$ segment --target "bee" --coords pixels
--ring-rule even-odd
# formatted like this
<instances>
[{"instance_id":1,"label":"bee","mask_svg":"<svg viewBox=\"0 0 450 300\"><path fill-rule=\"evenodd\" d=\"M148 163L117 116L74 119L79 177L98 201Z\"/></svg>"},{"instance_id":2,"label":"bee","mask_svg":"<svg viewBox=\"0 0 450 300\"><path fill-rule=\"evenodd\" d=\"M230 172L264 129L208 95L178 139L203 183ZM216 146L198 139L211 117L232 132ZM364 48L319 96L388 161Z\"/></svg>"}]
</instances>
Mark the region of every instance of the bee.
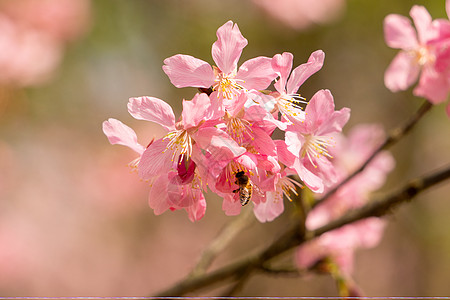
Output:
<instances>
[{"instance_id":1,"label":"bee","mask_svg":"<svg viewBox=\"0 0 450 300\"><path fill-rule=\"evenodd\" d=\"M239 192L239 197L241 205L244 206L250 201L252 196L253 190L253 185L251 181L244 171L237 171L235 175L236 179L235 183L240 187L232 192L235 193Z\"/></svg>"}]
</instances>

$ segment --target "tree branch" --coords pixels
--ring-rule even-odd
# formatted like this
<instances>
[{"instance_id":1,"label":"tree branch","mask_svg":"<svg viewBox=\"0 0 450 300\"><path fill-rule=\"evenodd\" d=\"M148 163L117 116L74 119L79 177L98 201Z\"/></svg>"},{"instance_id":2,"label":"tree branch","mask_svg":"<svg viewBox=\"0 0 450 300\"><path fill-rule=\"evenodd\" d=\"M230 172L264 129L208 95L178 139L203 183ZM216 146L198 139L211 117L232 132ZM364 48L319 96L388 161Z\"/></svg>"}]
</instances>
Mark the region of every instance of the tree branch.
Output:
<instances>
[{"instance_id":1,"label":"tree branch","mask_svg":"<svg viewBox=\"0 0 450 300\"><path fill-rule=\"evenodd\" d=\"M365 168L381 151L386 149L395 144L411 130L425 114L425 113L429 111L433 105L429 102L425 101L420 107L416 113L408 119L406 123L390 131L390 132L384 141L373 153L359 168L349 175L342 181L333 188L331 189L323 196L314 203L313 208L327 199L331 196L339 189L347 183L358 174L364 170Z\"/></svg>"},{"instance_id":2,"label":"tree branch","mask_svg":"<svg viewBox=\"0 0 450 300\"><path fill-rule=\"evenodd\" d=\"M381 199L371 202L356 210L349 212L340 218L315 230L306 233L301 230L300 221L297 222L280 237L265 249L254 255L211 272L194 278L188 278L176 284L172 287L159 293L156 297L169 296L179 296L218 283L222 283L226 280L234 278L238 280L243 276L241 274L251 273L253 270L263 268L266 263L273 258L307 241L317 237L324 233L362 219L375 216L380 217L385 215L398 205L413 198L419 193L449 178L450 178L450 165L430 175L415 179L406 184L400 189Z\"/></svg>"}]
</instances>

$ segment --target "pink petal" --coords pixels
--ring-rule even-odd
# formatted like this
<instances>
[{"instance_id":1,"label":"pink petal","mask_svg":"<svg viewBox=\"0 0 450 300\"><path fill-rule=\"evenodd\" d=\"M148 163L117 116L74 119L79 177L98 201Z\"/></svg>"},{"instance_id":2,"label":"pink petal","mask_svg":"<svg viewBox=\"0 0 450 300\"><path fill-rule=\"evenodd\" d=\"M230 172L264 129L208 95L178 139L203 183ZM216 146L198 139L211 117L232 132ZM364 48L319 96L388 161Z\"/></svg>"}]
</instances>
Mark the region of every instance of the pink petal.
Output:
<instances>
[{"instance_id":1,"label":"pink petal","mask_svg":"<svg viewBox=\"0 0 450 300\"><path fill-rule=\"evenodd\" d=\"M348 108L342 108L342 109L338 111L334 111L329 117L316 132L316 135L329 135L335 133L341 132L344 126L348 121L350 117L350 109Z\"/></svg>"},{"instance_id":2,"label":"pink petal","mask_svg":"<svg viewBox=\"0 0 450 300\"><path fill-rule=\"evenodd\" d=\"M276 156L277 154L276 150L276 146L274 142L270 136L262 129L257 127L253 127L253 138L254 138L251 144L257 151L260 154L271 156Z\"/></svg>"},{"instance_id":3,"label":"pink petal","mask_svg":"<svg viewBox=\"0 0 450 300\"><path fill-rule=\"evenodd\" d=\"M257 168L257 164L258 162L257 158L254 154L250 153L246 153L236 158L235 159L236 162L242 165L246 168L250 170L253 170Z\"/></svg>"},{"instance_id":4,"label":"pink petal","mask_svg":"<svg viewBox=\"0 0 450 300\"><path fill-rule=\"evenodd\" d=\"M317 50L311 54L309 58L307 63L301 65L294 69L288 81L286 90L288 94L297 93L299 88L310 76L314 74L322 68L324 61L325 55L322 50Z\"/></svg>"},{"instance_id":5,"label":"pink petal","mask_svg":"<svg viewBox=\"0 0 450 300\"><path fill-rule=\"evenodd\" d=\"M329 119L334 112L334 100L332 95L329 90L320 90L315 93L307 105L305 109L306 117L305 122L309 131L314 132L323 124L329 121Z\"/></svg>"},{"instance_id":6,"label":"pink petal","mask_svg":"<svg viewBox=\"0 0 450 300\"><path fill-rule=\"evenodd\" d=\"M415 5L411 8L410 13L410 15L412 18L414 22L418 35L418 39L420 44L425 44L430 37L430 27L432 20L432 18L425 7L417 5Z\"/></svg>"},{"instance_id":7,"label":"pink petal","mask_svg":"<svg viewBox=\"0 0 450 300\"><path fill-rule=\"evenodd\" d=\"M364 219L353 224L358 235L359 243L358 247L365 248L372 248L379 244L383 235L383 232L386 224L385 220L375 217Z\"/></svg>"},{"instance_id":8,"label":"pink petal","mask_svg":"<svg viewBox=\"0 0 450 300\"><path fill-rule=\"evenodd\" d=\"M193 222L200 220L205 215L206 207L206 201L202 193L197 190L198 191L193 191L197 194L196 196L198 200L195 204L185 208L185 209L188 213L189 219ZM202 194L200 196L199 192L200 193Z\"/></svg>"},{"instance_id":9,"label":"pink petal","mask_svg":"<svg viewBox=\"0 0 450 300\"><path fill-rule=\"evenodd\" d=\"M287 147L286 149L295 156L298 157L300 156L300 151L302 147L304 142L304 138L302 134L299 131L295 130L298 127L290 126L289 126L285 134L285 143Z\"/></svg>"},{"instance_id":10,"label":"pink petal","mask_svg":"<svg viewBox=\"0 0 450 300\"><path fill-rule=\"evenodd\" d=\"M232 72L237 69L237 63L241 55L243 49L248 43L239 30L238 26L231 21L228 21L217 30L217 34L218 40L213 44L212 49L212 55L213 59L217 66L223 73L227 74Z\"/></svg>"},{"instance_id":11,"label":"pink petal","mask_svg":"<svg viewBox=\"0 0 450 300\"><path fill-rule=\"evenodd\" d=\"M167 173L172 167L173 162L172 159L173 153L167 147L169 140L159 139L152 143L143 153L141 157L140 161L138 165L138 174L142 179L146 180L150 179L155 176Z\"/></svg>"},{"instance_id":12,"label":"pink petal","mask_svg":"<svg viewBox=\"0 0 450 300\"><path fill-rule=\"evenodd\" d=\"M277 192L267 192L267 198L265 202L260 202L259 204L255 204L254 209L254 213L256 217L261 223L268 222L272 221L280 215L281 215L284 210L284 207L282 193L278 193L281 197L276 198Z\"/></svg>"},{"instance_id":13,"label":"pink petal","mask_svg":"<svg viewBox=\"0 0 450 300\"><path fill-rule=\"evenodd\" d=\"M450 0L446 0L445 8L446 8L447 17L450 19Z\"/></svg>"},{"instance_id":14,"label":"pink petal","mask_svg":"<svg viewBox=\"0 0 450 300\"><path fill-rule=\"evenodd\" d=\"M240 79L244 81L240 84L244 87L249 90L253 89L258 90L263 90L267 88L275 78L278 75L273 71L271 63L272 58L266 57L257 57L252 59L248 60L241 65L235 79Z\"/></svg>"},{"instance_id":15,"label":"pink petal","mask_svg":"<svg viewBox=\"0 0 450 300\"><path fill-rule=\"evenodd\" d=\"M436 104L443 102L447 99L450 91L450 84L449 79L437 72L431 67L425 67L422 72L419 83L413 91L414 95L423 97L430 101L431 103Z\"/></svg>"},{"instance_id":16,"label":"pink petal","mask_svg":"<svg viewBox=\"0 0 450 300\"><path fill-rule=\"evenodd\" d=\"M289 151L285 142L281 140L276 140L273 142L275 142L277 149L277 154L280 161L280 162L288 167L291 167L295 162L296 157Z\"/></svg>"},{"instance_id":17,"label":"pink petal","mask_svg":"<svg viewBox=\"0 0 450 300\"><path fill-rule=\"evenodd\" d=\"M395 14L389 14L384 20L384 35L386 43L389 47L397 49L405 49L407 50L416 48L418 45L417 37L416 36L416 32L412 26L410 19L404 16L399 15Z\"/></svg>"},{"instance_id":18,"label":"pink petal","mask_svg":"<svg viewBox=\"0 0 450 300\"><path fill-rule=\"evenodd\" d=\"M314 192L317 193L322 193L324 190L324 184L322 179L313 173L302 164L299 159L296 159L294 165L292 166L296 171L301 180Z\"/></svg>"},{"instance_id":19,"label":"pink petal","mask_svg":"<svg viewBox=\"0 0 450 300\"><path fill-rule=\"evenodd\" d=\"M144 96L145 97L131 98L129 99L128 108L129 113L135 118L140 120L144 120L148 121L155 122L166 128L167 130L171 131L175 129L175 118L174 114L170 105L163 101L157 98Z\"/></svg>"},{"instance_id":20,"label":"pink petal","mask_svg":"<svg viewBox=\"0 0 450 300\"><path fill-rule=\"evenodd\" d=\"M229 216L239 215L242 207L239 201L235 201L233 197L235 195L226 194L225 196L224 194L222 208L226 215Z\"/></svg>"},{"instance_id":21,"label":"pink petal","mask_svg":"<svg viewBox=\"0 0 450 300\"><path fill-rule=\"evenodd\" d=\"M198 126L201 121L205 121L209 119L211 113L211 101L209 97L204 93L196 94L193 99L189 101L183 99L183 103L182 120L184 125L184 129L186 129Z\"/></svg>"},{"instance_id":22,"label":"pink petal","mask_svg":"<svg viewBox=\"0 0 450 300\"><path fill-rule=\"evenodd\" d=\"M288 52L284 52L283 54L277 54L273 57L272 62L272 67L279 77L278 81L274 84L275 89L280 93L284 93L286 89L286 86L289 75L292 69L293 61L293 54L292 54Z\"/></svg>"},{"instance_id":23,"label":"pink petal","mask_svg":"<svg viewBox=\"0 0 450 300\"><path fill-rule=\"evenodd\" d=\"M178 88L189 87L196 87L209 88L214 82L215 75L213 69L207 62L188 55L177 54L164 60L164 65L162 68L169 78L172 84Z\"/></svg>"},{"instance_id":24,"label":"pink petal","mask_svg":"<svg viewBox=\"0 0 450 300\"><path fill-rule=\"evenodd\" d=\"M230 160L235 157L239 156L246 152L245 148L240 146L223 131L214 127L201 128L195 135L194 138L196 142L200 148L207 151L213 155L215 160Z\"/></svg>"},{"instance_id":25,"label":"pink petal","mask_svg":"<svg viewBox=\"0 0 450 300\"><path fill-rule=\"evenodd\" d=\"M417 79L420 71L420 67L416 61L414 56L409 54L404 51L400 51L393 60L387 69L384 76L384 82L386 87L393 92L395 92L408 89Z\"/></svg>"},{"instance_id":26,"label":"pink petal","mask_svg":"<svg viewBox=\"0 0 450 300\"><path fill-rule=\"evenodd\" d=\"M149 195L148 201L150 206L154 211L155 215L159 215L166 211L170 206L168 202L167 192L168 182L167 174L163 174L163 175L159 177L153 182Z\"/></svg>"},{"instance_id":27,"label":"pink petal","mask_svg":"<svg viewBox=\"0 0 450 300\"><path fill-rule=\"evenodd\" d=\"M121 122L121 121L111 118L103 122L103 131L111 144L118 144L126 146L137 152L138 154L142 154L144 152L145 148L137 142L137 137L135 131Z\"/></svg>"}]
</instances>

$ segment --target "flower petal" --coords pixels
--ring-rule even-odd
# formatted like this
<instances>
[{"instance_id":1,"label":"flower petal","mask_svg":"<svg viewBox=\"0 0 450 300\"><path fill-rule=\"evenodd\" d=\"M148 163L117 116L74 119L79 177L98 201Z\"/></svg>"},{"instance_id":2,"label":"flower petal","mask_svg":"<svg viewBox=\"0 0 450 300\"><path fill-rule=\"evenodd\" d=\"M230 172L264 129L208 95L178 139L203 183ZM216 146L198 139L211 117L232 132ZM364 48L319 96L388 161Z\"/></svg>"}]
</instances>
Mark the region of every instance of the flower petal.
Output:
<instances>
[{"instance_id":1,"label":"flower petal","mask_svg":"<svg viewBox=\"0 0 450 300\"><path fill-rule=\"evenodd\" d=\"M407 50L416 48L418 44L416 32L412 26L410 19L404 16L399 15L395 14L391 14L386 16L384 20L384 33L385 41L388 46L392 48L399 49L405 49Z\"/></svg>"},{"instance_id":2,"label":"flower petal","mask_svg":"<svg viewBox=\"0 0 450 300\"><path fill-rule=\"evenodd\" d=\"M422 72L419 83L413 91L414 95L423 97L429 100L431 103L436 104L443 102L447 99L450 91L450 83L449 79L436 72L432 67L425 67Z\"/></svg>"},{"instance_id":3,"label":"flower petal","mask_svg":"<svg viewBox=\"0 0 450 300\"><path fill-rule=\"evenodd\" d=\"M420 71L420 67L413 56L404 51L400 51L393 60L387 69L384 76L384 82L386 87L393 92L395 92L408 89L417 79Z\"/></svg>"},{"instance_id":4,"label":"flower petal","mask_svg":"<svg viewBox=\"0 0 450 300\"><path fill-rule=\"evenodd\" d=\"M183 104L182 119L185 129L186 129L198 126L201 121L205 121L209 119L213 113L211 110L211 101L209 97L204 93L196 94L193 99L189 101L183 99Z\"/></svg>"},{"instance_id":5,"label":"flower petal","mask_svg":"<svg viewBox=\"0 0 450 300\"><path fill-rule=\"evenodd\" d=\"M167 147L169 140L159 139L150 144L148 148L144 151L141 157L140 161L138 165L138 173L141 178L145 180L151 179L153 177L158 175L165 174L172 168L173 161L172 160L173 152L168 151Z\"/></svg>"},{"instance_id":6,"label":"flower petal","mask_svg":"<svg viewBox=\"0 0 450 300\"><path fill-rule=\"evenodd\" d=\"M424 6L415 5L411 8L410 12L410 16L412 17L417 31L419 43L424 44L427 42L430 37L431 32L430 30L430 26L432 21L432 17Z\"/></svg>"},{"instance_id":7,"label":"flower petal","mask_svg":"<svg viewBox=\"0 0 450 300\"><path fill-rule=\"evenodd\" d=\"M148 201L149 205L154 211L155 215L159 215L166 211L170 206L168 202L168 193L167 195L168 179L167 174L163 174L163 175L158 177L153 183L150 191Z\"/></svg>"},{"instance_id":8,"label":"flower petal","mask_svg":"<svg viewBox=\"0 0 450 300\"><path fill-rule=\"evenodd\" d=\"M239 201L236 201L233 197L234 195L229 194L225 194L223 197L223 199L222 208L226 215L229 216L239 215L242 207Z\"/></svg>"},{"instance_id":9,"label":"flower petal","mask_svg":"<svg viewBox=\"0 0 450 300\"><path fill-rule=\"evenodd\" d=\"M275 55L272 60L272 67L279 77L278 81L274 84L275 89L280 93L284 93L286 89L286 86L289 75L292 69L293 61L293 54L288 52L283 52L285 53Z\"/></svg>"},{"instance_id":10,"label":"flower petal","mask_svg":"<svg viewBox=\"0 0 450 300\"><path fill-rule=\"evenodd\" d=\"M167 130L171 131L175 129L175 117L172 109L169 104L158 98L143 96L145 97L131 98L129 99L128 108L129 113L135 118L140 120L144 120L148 121L155 122L166 128Z\"/></svg>"},{"instance_id":11,"label":"flower petal","mask_svg":"<svg viewBox=\"0 0 450 300\"><path fill-rule=\"evenodd\" d=\"M329 119L333 113L335 108L333 96L329 90L319 90L311 99L307 105L305 109L306 116L305 123L309 131L312 132L319 128L323 124L329 121Z\"/></svg>"},{"instance_id":12,"label":"flower petal","mask_svg":"<svg viewBox=\"0 0 450 300\"><path fill-rule=\"evenodd\" d=\"M301 85L312 75L321 69L323 65L325 56L324 52L321 50L317 50L310 55L308 62L299 66L293 70L287 84L286 90L288 94L296 93Z\"/></svg>"},{"instance_id":13,"label":"flower petal","mask_svg":"<svg viewBox=\"0 0 450 300\"><path fill-rule=\"evenodd\" d=\"M255 205L253 210L255 215L258 220L263 223L272 221L280 215L284 211L283 194L279 192L278 193L274 192L267 192L266 202L261 202ZM281 195L281 197L277 197L276 195Z\"/></svg>"},{"instance_id":14,"label":"flower petal","mask_svg":"<svg viewBox=\"0 0 450 300\"><path fill-rule=\"evenodd\" d=\"M194 135L194 139L201 149L205 150L212 154L215 160L230 160L235 157L239 156L246 152L246 150L244 147L240 147L234 140L221 130L214 127L207 127L201 129Z\"/></svg>"},{"instance_id":15,"label":"flower petal","mask_svg":"<svg viewBox=\"0 0 450 300\"><path fill-rule=\"evenodd\" d=\"M232 22L233 21L229 21L218 29L216 34L219 39L212 45L212 55L213 59L217 66L223 73L227 74L232 72L237 69L237 63L241 55L243 49L248 43L247 39L243 37L237 25Z\"/></svg>"},{"instance_id":16,"label":"flower petal","mask_svg":"<svg viewBox=\"0 0 450 300\"><path fill-rule=\"evenodd\" d=\"M188 213L189 219L193 222L200 220L205 215L206 209L206 201L203 195L200 190L196 190L192 193L195 193L195 197L198 199L195 204L185 208L185 209Z\"/></svg>"},{"instance_id":17,"label":"flower petal","mask_svg":"<svg viewBox=\"0 0 450 300\"><path fill-rule=\"evenodd\" d=\"M294 165L292 166L295 170L300 178L313 192L318 193L322 193L324 190L324 184L322 179L313 173L301 163L299 159L296 159Z\"/></svg>"},{"instance_id":18,"label":"flower petal","mask_svg":"<svg viewBox=\"0 0 450 300\"><path fill-rule=\"evenodd\" d=\"M214 82L214 72L211 66L207 62L188 55L177 54L164 60L164 65L162 68L169 78L172 84L178 88L189 87L194 87L209 88Z\"/></svg>"},{"instance_id":19,"label":"flower petal","mask_svg":"<svg viewBox=\"0 0 450 300\"><path fill-rule=\"evenodd\" d=\"M146 148L137 142L137 138L136 134L133 129L124 124L121 121L111 118L103 122L103 131L111 144L118 144L126 146L137 152L138 154L142 154Z\"/></svg>"},{"instance_id":20,"label":"flower petal","mask_svg":"<svg viewBox=\"0 0 450 300\"><path fill-rule=\"evenodd\" d=\"M240 79L244 81L240 84L244 87L249 90L253 89L258 90L263 90L267 88L275 78L278 75L273 71L271 63L271 58L261 56L248 60L241 65L235 79Z\"/></svg>"}]
</instances>

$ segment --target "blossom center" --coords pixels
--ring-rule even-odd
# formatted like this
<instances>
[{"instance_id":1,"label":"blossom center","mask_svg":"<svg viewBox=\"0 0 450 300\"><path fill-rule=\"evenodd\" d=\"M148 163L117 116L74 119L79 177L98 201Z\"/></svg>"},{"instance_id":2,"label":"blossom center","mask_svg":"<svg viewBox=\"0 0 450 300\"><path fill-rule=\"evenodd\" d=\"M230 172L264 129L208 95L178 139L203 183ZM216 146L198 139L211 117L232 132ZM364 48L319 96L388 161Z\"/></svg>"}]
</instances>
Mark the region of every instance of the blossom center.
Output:
<instances>
[{"instance_id":1,"label":"blossom center","mask_svg":"<svg viewBox=\"0 0 450 300\"><path fill-rule=\"evenodd\" d=\"M172 161L174 161L174 158L178 155L180 155L180 162L185 158L187 159L191 157L192 151L193 140L190 135L187 131L183 129L184 130L175 130L168 133L163 139L169 139L166 149L164 151L171 150L169 151L173 152Z\"/></svg>"},{"instance_id":2,"label":"blossom center","mask_svg":"<svg viewBox=\"0 0 450 300\"><path fill-rule=\"evenodd\" d=\"M303 97L299 94L284 94L277 98L277 105L279 109L282 114L291 116L296 117L298 117L303 110L303 106L307 104L308 103L304 97Z\"/></svg>"},{"instance_id":3,"label":"blossom center","mask_svg":"<svg viewBox=\"0 0 450 300\"><path fill-rule=\"evenodd\" d=\"M236 118L232 117L228 119L227 126L227 131L230 136L231 137L240 145L242 145L244 141L245 134L248 134L252 132L251 125L248 121L240 118Z\"/></svg>"},{"instance_id":4,"label":"blossom center","mask_svg":"<svg viewBox=\"0 0 450 300\"><path fill-rule=\"evenodd\" d=\"M244 82L244 80L234 78L236 74L230 73L232 74L226 74L222 73L218 68L214 68L216 75L215 83L212 87L214 91L218 91L219 95L223 98L229 99L233 99L234 96L238 94L239 91L245 89L240 83Z\"/></svg>"},{"instance_id":5,"label":"blossom center","mask_svg":"<svg viewBox=\"0 0 450 300\"><path fill-rule=\"evenodd\" d=\"M286 197L288 200L292 202L291 195L291 191L294 195L298 196L298 194L296 190L296 186L303 188L303 186L298 182L286 176L280 178L277 184L276 192L277 194L282 192ZM276 197L276 199L282 199L280 194L280 197Z\"/></svg>"},{"instance_id":6,"label":"blossom center","mask_svg":"<svg viewBox=\"0 0 450 300\"><path fill-rule=\"evenodd\" d=\"M435 55L430 51L429 47L425 46L419 46L419 48L414 50L413 53L413 54L415 57L416 61L420 66L424 66L425 64L432 63L435 61Z\"/></svg>"},{"instance_id":7,"label":"blossom center","mask_svg":"<svg viewBox=\"0 0 450 300\"><path fill-rule=\"evenodd\" d=\"M329 158L333 158L328 152L327 146L333 146L333 138L328 136L317 136L310 134L304 136L305 140L304 144L301 150L301 157L307 157L314 167L318 167L314 164L315 158L320 158L321 156L325 156Z\"/></svg>"}]
</instances>

